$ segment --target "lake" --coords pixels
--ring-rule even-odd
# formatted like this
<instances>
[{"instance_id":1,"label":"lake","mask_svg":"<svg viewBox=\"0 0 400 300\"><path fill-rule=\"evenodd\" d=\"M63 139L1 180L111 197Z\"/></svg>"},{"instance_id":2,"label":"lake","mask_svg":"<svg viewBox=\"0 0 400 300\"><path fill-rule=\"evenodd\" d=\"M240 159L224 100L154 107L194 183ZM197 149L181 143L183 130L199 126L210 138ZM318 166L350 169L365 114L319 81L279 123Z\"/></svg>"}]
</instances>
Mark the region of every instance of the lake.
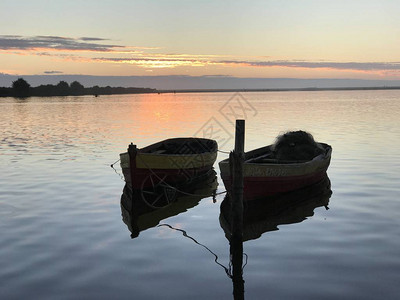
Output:
<instances>
[{"instance_id":1,"label":"lake","mask_svg":"<svg viewBox=\"0 0 400 300\"><path fill-rule=\"evenodd\" d=\"M16 99L0 98L0 163L0 299L155 299L232 299L233 283L227 272L230 263L229 244L220 221L220 207L225 195L217 163L215 168L218 183L217 196L198 199L176 213L170 213L133 238L122 217L121 198L124 186L121 169L117 161L131 142L141 147L169 137L194 136L215 138L219 145L217 162L225 158L234 145L234 119L241 118L246 120L245 150L249 150L273 143L277 135L288 130L307 130L319 141L330 144L334 150L328 173L332 192L327 210L324 205L308 208L308 215L302 215L302 208L293 209L301 218L275 227L262 229L258 237L243 242L245 264L243 271L245 299L398 299L398 286L400 282L400 117L400 90L381 91L252 92L242 93L193 93L67 97Z\"/></svg>"}]
</instances>

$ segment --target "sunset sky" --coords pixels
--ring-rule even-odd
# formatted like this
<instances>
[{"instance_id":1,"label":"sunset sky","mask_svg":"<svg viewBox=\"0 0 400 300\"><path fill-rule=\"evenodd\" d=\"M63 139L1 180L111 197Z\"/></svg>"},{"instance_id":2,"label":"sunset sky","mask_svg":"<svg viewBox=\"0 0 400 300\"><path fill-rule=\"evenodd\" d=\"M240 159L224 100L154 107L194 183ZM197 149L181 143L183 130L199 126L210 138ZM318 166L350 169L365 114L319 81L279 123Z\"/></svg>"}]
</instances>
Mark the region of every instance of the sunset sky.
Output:
<instances>
[{"instance_id":1,"label":"sunset sky","mask_svg":"<svg viewBox=\"0 0 400 300\"><path fill-rule=\"evenodd\" d=\"M329 78L400 79L400 0L281 0L245 1L137 0L133 1L123 0L18 0L0 0L0 73L17 75L74 74L111 76L170 75L219 75L241 77L276 78L280 77L297 78Z\"/></svg>"}]
</instances>

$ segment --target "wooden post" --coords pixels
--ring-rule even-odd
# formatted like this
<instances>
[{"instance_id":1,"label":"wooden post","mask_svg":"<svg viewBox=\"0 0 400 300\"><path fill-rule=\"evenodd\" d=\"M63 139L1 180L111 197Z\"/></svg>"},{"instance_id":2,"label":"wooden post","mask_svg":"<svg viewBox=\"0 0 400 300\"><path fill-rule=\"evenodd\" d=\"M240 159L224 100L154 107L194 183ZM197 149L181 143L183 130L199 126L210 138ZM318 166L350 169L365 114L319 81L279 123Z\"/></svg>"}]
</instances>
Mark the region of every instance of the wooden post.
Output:
<instances>
[{"instance_id":1,"label":"wooden post","mask_svg":"<svg viewBox=\"0 0 400 300\"><path fill-rule=\"evenodd\" d=\"M230 162L232 173L231 205L231 230L232 234L230 242L230 251L233 268L233 275L232 273L234 299L244 299L244 283L242 270L243 260L243 187L244 189L243 176L244 150L245 130L245 120L236 120L235 141L235 147L234 151L230 153Z\"/></svg>"},{"instance_id":2,"label":"wooden post","mask_svg":"<svg viewBox=\"0 0 400 300\"><path fill-rule=\"evenodd\" d=\"M132 143L131 143L128 148L129 160L130 175L131 187L130 185L131 191L131 219L136 221L138 217L138 208L137 210L138 204L137 205L138 198L138 192L137 190L133 188L134 172L134 167L136 164L137 146ZM132 233L131 238L137 237L139 235L139 231L137 225L137 223L131 225L135 233Z\"/></svg>"},{"instance_id":3,"label":"wooden post","mask_svg":"<svg viewBox=\"0 0 400 300\"><path fill-rule=\"evenodd\" d=\"M231 194L232 202L232 235L236 235L242 239L243 223L243 189L244 185L243 180L244 147L245 127L245 120L236 120L235 143L235 148L231 155L232 174L232 196Z\"/></svg>"},{"instance_id":4,"label":"wooden post","mask_svg":"<svg viewBox=\"0 0 400 300\"><path fill-rule=\"evenodd\" d=\"M128 148L129 160L130 175L132 191L133 191L134 169L134 168L136 160L137 150L137 146L132 143L131 143Z\"/></svg>"}]
</instances>

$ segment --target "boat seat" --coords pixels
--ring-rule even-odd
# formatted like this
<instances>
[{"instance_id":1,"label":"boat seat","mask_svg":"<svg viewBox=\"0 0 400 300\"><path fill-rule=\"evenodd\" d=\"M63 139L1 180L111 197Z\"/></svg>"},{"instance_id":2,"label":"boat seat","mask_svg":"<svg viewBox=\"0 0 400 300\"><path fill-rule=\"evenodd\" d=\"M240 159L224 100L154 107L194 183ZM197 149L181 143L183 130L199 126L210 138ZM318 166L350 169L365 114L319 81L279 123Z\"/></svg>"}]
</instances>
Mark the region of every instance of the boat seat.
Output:
<instances>
[{"instance_id":1,"label":"boat seat","mask_svg":"<svg viewBox=\"0 0 400 300\"><path fill-rule=\"evenodd\" d=\"M265 159L274 160L272 157L272 153L268 153L264 155L251 158L245 161L247 163L255 163L260 162L260 161Z\"/></svg>"},{"instance_id":2,"label":"boat seat","mask_svg":"<svg viewBox=\"0 0 400 300\"><path fill-rule=\"evenodd\" d=\"M156 154L162 154L166 153L166 150L164 149L159 149L161 150L157 150L152 153Z\"/></svg>"}]
</instances>

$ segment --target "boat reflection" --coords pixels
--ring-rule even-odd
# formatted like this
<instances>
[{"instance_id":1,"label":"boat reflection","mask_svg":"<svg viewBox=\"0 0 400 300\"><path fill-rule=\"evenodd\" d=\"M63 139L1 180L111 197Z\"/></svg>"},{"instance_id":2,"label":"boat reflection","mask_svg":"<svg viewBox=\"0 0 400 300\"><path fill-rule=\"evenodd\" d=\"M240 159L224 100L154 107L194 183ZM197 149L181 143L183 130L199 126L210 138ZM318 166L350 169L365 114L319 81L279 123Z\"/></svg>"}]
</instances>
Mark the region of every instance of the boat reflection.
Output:
<instances>
[{"instance_id":1,"label":"boat reflection","mask_svg":"<svg viewBox=\"0 0 400 300\"><path fill-rule=\"evenodd\" d=\"M143 194L143 191L137 190L132 190L130 184L125 184L120 202L123 222L126 224L131 234L131 238L135 238L139 236L140 232L158 225L162 220L179 214L186 211L191 208L196 206L202 198L210 197L214 195L218 185L216 173L213 169L211 171L187 184L173 187L169 186L168 188L157 194ZM153 202L157 203L156 207ZM149 196L154 197L149 199Z\"/></svg>"},{"instance_id":2,"label":"boat reflection","mask_svg":"<svg viewBox=\"0 0 400 300\"><path fill-rule=\"evenodd\" d=\"M220 207L220 225L230 243L230 255L233 268L233 273L231 277L233 284L233 291L234 299L244 299L243 262L243 242L260 238L266 232L278 230L279 225L299 223L314 215L314 209L323 206L328 209L329 200L332 194L330 181L327 175L320 181L314 185L279 196L271 196L244 203L243 220L243 236L239 237L232 235L232 220L231 201L227 193Z\"/></svg>"},{"instance_id":3,"label":"boat reflection","mask_svg":"<svg viewBox=\"0 0 400 300\"><path fill-rule=\"evenodd\" d=\"M313 216L315 208L323 206L328 207L330 197L332 193L330 181L327 175L323 180L311 186L282 195L268 197L244 203L243 220L243 241L245 241L259 238L265 232L277 230L279 225L299 223L305 220L309 217ZM230 221L231 217L231 205L228 193L221 204L220 220L220 224L223 229L228 240L231 238L231 226Z\"/></svg>"}]
</instances>

